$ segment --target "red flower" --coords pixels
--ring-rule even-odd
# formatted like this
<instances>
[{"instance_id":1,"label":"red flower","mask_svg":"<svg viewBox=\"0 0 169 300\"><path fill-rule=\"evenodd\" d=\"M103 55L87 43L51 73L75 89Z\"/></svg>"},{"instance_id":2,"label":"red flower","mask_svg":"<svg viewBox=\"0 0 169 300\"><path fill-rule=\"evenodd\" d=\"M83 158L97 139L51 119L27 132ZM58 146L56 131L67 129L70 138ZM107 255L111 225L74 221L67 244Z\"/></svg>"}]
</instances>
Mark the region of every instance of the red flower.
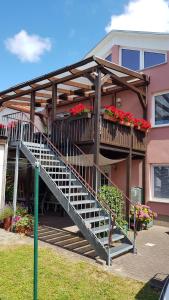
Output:
<instances>
[{"instance_id":1,"label":"red flower","mask_svg":"<svg viewBox=\"0 0 169 300\"><path fill-rule=\"evenodd\" d=\"M149 122L145 120L140 118L141 119L134 118L132 113L128 112L125 112L116 108L115 106L105 106L105 113L112 117L113 118L115 122L126 122L134 125L135 128L139 128L140 127L142 129L147 130L152 127L151 126L150 122Z\"/></svg>"},{"instance_id":2,"label":"red flower","mask_svg":"<svg viewBox=\"0 0 169 300\"><path fill-rule=\"evenodd\" d=\"M77 105L70 109L70 111L71 115L75 116L77 115L81 115L81 114L86 112L90 112L94 109L93 108L92 106L86 106L80 103L80 104Z\"/></svg>"}]
</instances>

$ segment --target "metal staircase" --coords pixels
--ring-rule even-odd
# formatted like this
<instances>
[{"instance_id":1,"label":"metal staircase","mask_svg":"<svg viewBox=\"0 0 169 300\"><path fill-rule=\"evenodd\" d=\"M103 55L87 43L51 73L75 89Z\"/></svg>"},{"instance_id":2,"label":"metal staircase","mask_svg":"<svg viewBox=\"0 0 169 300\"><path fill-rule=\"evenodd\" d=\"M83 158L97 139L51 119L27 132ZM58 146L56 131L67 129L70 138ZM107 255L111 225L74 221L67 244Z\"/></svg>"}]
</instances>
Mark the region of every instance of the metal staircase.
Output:
<instances>
[{"instance_id":1,"label":"metal staircase","mask_svg":"<svg viewBox=\"0 0 169 300\"><path fill-rule=\"evenodd\" d=\"M62 154L51 142L51 141L32 124L26 120L20 120L16 119L14 126L6 129L6 134L11 144L18 146L28 160L32 164L33 168L38 161L40 165L40 176L50 190L79 229L84 236L95 250L98 256L107 262L109 266L111 263L111 259L122 254L134 249L135 245L135 237L132 239L129 233L125 232L116 220L116 212L110 210L106 203L100 202L98 196L94 191L91 183L87 182L86 178L78 170L75 166L80 165L81 169L83 169L79 161L82 157L82 154L78 156L73 149L73 153L68 153L63 149ZM70 157L77 160L73 162L70 163Z\"/></svg>"}]
</instances>

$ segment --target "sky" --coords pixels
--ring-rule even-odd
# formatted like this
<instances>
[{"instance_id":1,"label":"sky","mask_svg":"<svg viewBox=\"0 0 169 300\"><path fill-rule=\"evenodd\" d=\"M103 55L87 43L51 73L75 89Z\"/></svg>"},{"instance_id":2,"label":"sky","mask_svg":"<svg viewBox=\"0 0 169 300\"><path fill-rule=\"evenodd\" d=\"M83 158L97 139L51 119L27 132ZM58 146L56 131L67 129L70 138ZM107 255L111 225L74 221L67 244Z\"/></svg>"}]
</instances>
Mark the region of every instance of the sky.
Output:
<instances>
[{"instance_id":1,"label":"sky","mask_svg":"<svg viewBox=\"0 0 169 300\"><path fill-rule=\"evenodd\" d=\"M113 29L169 32L169 0L67 0L34 0L25 1L17 0L13 1L9 0L1 1L0 36L0 91L16 84L33 78L73 63L83 58L87 52L91 50L105 35Z\"/></svg>"}]
</instances>

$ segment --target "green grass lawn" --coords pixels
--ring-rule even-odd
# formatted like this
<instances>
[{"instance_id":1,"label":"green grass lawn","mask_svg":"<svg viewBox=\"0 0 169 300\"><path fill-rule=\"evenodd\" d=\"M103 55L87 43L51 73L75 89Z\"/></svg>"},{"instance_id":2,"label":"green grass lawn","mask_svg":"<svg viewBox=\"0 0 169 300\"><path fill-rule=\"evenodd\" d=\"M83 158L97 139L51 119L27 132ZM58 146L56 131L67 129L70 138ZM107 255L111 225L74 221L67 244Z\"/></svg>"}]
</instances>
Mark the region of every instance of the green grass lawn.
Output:
<instances>
[{"instance_id":1,"label":"green grass lawn","mask_svg":"<svg viewBox=\"0 0 169 300\"><path fill-rule=\"evenodd\" d=\"M130 300L134 299L153 300L159 299L157 293L147 286L140 282L115 276L107 272L103 271L98 267L88 263L66 258L62 255L59 255L51 249L44 248L39 251L39 300L70 300L77 300L81 299L88 300L103 300L107 299L116 300ZM33 284L33 249L29 246L20 246L10 249L0 249L0 300L26 300L33 299L32 294Z\"/></svg>"}]
</instances>

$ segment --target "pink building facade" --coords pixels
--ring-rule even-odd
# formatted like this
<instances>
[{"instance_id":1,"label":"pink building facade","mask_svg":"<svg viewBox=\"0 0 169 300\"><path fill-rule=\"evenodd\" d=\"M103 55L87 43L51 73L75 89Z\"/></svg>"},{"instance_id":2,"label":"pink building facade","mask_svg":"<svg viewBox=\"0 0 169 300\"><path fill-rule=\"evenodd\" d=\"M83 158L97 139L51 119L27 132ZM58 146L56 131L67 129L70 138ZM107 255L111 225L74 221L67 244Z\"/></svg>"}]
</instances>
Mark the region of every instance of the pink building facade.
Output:
<instances>
[{"instance_id":1,"label":"pink building facade","mask_svg":"<svg viewBox=\"0 0 169 300\"><path fill-rule=\"evenodd\" d=\"M94 54L106 58L114 63L128 67L131 65L131 69L139 71L141 70L144 74L148 75L150 79L150 83L147 89L147 99L148 103L147 114L147 118L151 123L152 127L147 136L146 166L145 187L145 202L153 208L158 214L158 218L162 220L169 221L169 78L169 51L167 43L169 40L169 35L152 33L117 31L112 31L93 49L89 52L87 56ZM120 109L131 112L137 117L143 117L143 112L136 95L131 92L116 93L116 101L120 103ZM121 188L126 191L126 181L124 175L125 161L112 166L111 171L112 180ZM142 160L133 160L132 167L132 187L143 187ZM124 59L123 56L123 48L124 50Z\"/></svg>"}]
</instances>

